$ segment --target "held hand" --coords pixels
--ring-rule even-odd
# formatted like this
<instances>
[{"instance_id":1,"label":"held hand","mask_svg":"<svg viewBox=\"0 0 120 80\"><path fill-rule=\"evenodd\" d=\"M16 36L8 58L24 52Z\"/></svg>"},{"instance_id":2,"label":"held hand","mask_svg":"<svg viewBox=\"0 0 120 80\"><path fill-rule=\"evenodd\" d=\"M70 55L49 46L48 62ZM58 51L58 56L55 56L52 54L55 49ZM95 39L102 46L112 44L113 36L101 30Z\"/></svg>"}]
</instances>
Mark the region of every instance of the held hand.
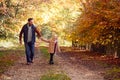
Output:
<instances>
[{"instance_id":1,"label":"held hand","mask_svg":"<svg viewBox=\"0 0 120 80\"><path fill-rule=\"evenodd\" d=\"M49 40L47 40L41 37L40 40L41 40L45 42L49 43Z\"/></svg>"}]
</instances>

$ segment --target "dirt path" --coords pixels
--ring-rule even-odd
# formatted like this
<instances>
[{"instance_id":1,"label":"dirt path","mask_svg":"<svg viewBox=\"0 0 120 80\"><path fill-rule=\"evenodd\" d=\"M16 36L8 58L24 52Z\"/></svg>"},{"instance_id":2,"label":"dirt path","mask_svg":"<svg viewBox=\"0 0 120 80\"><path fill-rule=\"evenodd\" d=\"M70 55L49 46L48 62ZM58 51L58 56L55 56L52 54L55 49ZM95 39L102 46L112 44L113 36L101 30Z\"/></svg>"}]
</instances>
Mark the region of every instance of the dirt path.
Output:
<instances>
[{"instance_id":1,"label":"dirt path","mask_svg":"<svg viewBox=\"0 0 120 80\"><path fill-rule=\"evenodd\" d=\"M26 62L25 57L23 57L13 66L6 72L2 75L2 79L0 80L40 80L40 77L45 74L50 72L59 73L65 73L73 80L103 80L103 77L96 71L89 70L88 68L82 65L75 64L73 63L72 65L71 61L64 58L62 58L62 56L55 55L57 56L55 56L55 60L56 60L54 65L50 65L48 64L48 60L45 58L43 56L38 49L37 51L36 49L35 59L33 64L31 65L26 65L25 62L25 60Z\"/></svg>"}]
</instances>

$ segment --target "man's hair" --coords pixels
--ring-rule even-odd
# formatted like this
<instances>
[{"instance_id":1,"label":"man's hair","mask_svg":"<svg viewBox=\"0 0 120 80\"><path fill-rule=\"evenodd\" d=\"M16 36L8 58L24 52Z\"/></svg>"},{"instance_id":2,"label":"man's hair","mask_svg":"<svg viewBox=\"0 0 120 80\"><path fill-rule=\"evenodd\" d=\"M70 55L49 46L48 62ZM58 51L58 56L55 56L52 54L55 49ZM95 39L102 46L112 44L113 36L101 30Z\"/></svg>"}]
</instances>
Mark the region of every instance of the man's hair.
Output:
<instances>
[{"instance_id":1,"label":"man's hair","mask_svg":"<svg viewBox=\"0 0 120 80\"><path fill-rule=\"evenodd\" d=\"M28 18L28 22L29 22L34 19L32 18Z\"/></svg>"}]
</instances>

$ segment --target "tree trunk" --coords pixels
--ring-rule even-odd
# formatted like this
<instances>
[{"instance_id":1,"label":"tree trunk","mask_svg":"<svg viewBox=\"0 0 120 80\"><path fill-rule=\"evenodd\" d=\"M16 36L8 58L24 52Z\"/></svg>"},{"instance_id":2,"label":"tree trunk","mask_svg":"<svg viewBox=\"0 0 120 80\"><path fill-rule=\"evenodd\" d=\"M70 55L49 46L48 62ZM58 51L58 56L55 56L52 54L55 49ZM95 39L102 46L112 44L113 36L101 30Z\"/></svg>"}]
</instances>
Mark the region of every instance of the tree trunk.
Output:
<instances>
[{"instance_id":1,"label":"tree trunk","mask_svg":"<svg viewBox=\"0 0 120 80\"><path fill-rule=\"evenodd\" d=\"M86 44L86 50L89 50L89 44Z\"/></svg>"},{"instance_id":2,"label":"tree trunk","mask_svg":"<svg viewBox=\"0 0 120 80\"><path fill-rule=\"evenodd\" d=\"M91 50L91 44L86 44L86 50L89 51Z\"/></svg>"},{"instance_id":3,"label":"tree trunk","mask_svg":"<svg viewBox=\"0 0 120 80\"><path fill-rule=\"evenodd\" d=\"M118 54L116 49L115 51L114 56L114 58L118 58Z\"/></svg>"}]
</instances>

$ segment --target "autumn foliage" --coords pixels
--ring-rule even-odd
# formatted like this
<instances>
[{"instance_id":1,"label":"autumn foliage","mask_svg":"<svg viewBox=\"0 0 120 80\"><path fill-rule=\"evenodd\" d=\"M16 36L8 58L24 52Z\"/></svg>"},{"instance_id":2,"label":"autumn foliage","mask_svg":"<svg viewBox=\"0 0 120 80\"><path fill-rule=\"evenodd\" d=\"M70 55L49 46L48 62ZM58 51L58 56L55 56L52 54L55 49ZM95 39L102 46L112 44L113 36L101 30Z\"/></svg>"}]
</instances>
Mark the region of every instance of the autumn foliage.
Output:
<instances>
[{"instance_id":1,"label":"autumn foliage","mask_svg":"<svg viewBox=\"0 0 120 80\"><path fill-rule=\"evenodd\" d=\"M71 38L75 40L79 40L77 41L82 42L86 44L100 44L106 46L108 48L107 46L112 47L109 49L112 49L114 51L118 51L119 47L120 48L119 44L120 46L120 11L119 13L120 9L120 1L118 0L81 0L82 10L81 8L82 13L81 14L77 20L77 21L71 32L72 32L71 34Z\"/></svg>"}]
</instances>

